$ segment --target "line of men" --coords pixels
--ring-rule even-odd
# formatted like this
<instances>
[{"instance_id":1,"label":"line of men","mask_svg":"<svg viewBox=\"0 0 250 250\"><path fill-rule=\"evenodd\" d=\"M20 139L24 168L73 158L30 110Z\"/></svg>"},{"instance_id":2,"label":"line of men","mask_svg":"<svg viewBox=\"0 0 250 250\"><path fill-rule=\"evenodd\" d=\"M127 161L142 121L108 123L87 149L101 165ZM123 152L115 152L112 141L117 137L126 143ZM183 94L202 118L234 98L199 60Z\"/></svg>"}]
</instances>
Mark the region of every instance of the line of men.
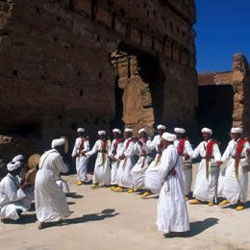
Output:
<instances>
[{"instance_id":1,"label":"line of men","mask_svg":"<svg viewBox=\"0 0 250 250\"><path fill-rule=\"evenodd\" d=\"M113 140L111 141L106 137L106 132L102 130L98 131L99 138L91 149L83 128L78 129L79 136L76 140L74 148L72 153L72 157L76 157L77 186L87 181L87 166L89 157L97 153L97 156L94 169L92 189L101 186L108 186L112 185L111 190L118 192L126 191L132 193L139 189L146 189L146 192L142 194L142 199L153 193L159 193L162 186L159 170L162 153L165 148L162 147L162 136L166 129L165 125L158 125L157 130L158 134L151 141L144 127L138 131L138 137L133 137L133 130L129 128L124 129L124 139L121 130L116 128L112 130L113 134ZM249 143L247 139L242 137L242 128L231 128L231 139L222 157L218 141L212 138L212 130L204 127L201 131L203 140L194 150L185 135L186 131L182 128L175 128L174 130L176 137L174 145L177 149L182 162L182 171L184 186L185 199L191 204L199 204L206 201L210 207L217 203L217 197L222 197L225 199L218 204L223 206L229 203L236 204L236 210L242 210L247 199L248 181L248 174L250 161L249 152ZM192 160L198 157L202 157L201 158L193 190L193 196L191 191L192 175ZM152 152L156 153L154 159L151 158Z\"/></svg>"}]
</instances>

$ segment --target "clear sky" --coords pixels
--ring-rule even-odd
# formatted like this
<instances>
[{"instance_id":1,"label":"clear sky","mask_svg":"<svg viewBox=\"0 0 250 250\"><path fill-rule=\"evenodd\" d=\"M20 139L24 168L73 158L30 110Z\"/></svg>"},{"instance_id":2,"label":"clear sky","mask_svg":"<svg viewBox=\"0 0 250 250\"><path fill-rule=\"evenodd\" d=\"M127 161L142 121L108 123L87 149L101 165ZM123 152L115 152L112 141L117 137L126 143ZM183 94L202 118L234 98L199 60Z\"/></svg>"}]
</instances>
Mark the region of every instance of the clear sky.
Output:
<instances>
[{"instance_id":1,"label":"clear sky","mask_svg":"<svg viewBox=\"0 0 250 250\"><path fill-rule=\"evenodd\" d=\"M195 40L197 53L197 72L216 71L226 71L232 69L232 56L236 53L241 53L245 55L250 63L250 0L195 0L197 13L197 22L194 27L197 34L197 36Z\"/></svg>"}]
</instances>

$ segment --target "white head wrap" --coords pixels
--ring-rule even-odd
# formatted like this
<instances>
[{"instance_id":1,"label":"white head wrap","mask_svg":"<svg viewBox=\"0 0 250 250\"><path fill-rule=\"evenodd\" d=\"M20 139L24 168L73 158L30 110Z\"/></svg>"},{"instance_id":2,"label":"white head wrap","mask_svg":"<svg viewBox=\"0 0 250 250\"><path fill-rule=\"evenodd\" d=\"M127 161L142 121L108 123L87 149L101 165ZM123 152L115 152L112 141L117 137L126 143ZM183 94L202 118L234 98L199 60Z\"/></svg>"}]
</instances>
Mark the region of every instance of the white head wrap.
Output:
<instances>
[{"instance_id":1,"label":"white head wrap","mask_svg":"<svg viewBox=\"0 0 250 250\"><path fill-rule=\"evenodd\" d=\"M66 142L67 141L63 138L60 138L52 140L51 147L51 148L55 148L55 147L64 145Z\"/></svg>"},{"instance_id":2,"label":"white head wrap","mask_svg":"<svg viewBox=\"0 0 250 250\"><path fill-rule=\"evenodd\" d=\"M235 127L231 128L231 133L237 133L242 134L243 130L242 128L238 127Z\"/></svg>"},{"instance_id":3,"label":"white head wrap","mask_svg":"<svg viewBox=\"0 0 250 250\"><path fill-rule=\"evenodd\" d=\"M201 132L204 133L209 133L211 136L212 134L213 133L211 129L207 128L202 128Z\"/></svg>"},{"instance_id":4,"label":"white head wrap","mask_svg":"<svg viewBox=\"0 0 250 250\"><path fill-rule=\"evenodd\" d=\"M81 132L84 133L85 131L85 129L83 128L79 128L78 127L77 132Z\"/></svg>"},{"instance_id":5,"label":"white head wrap","mask_svg":"<svg viewBox=\"0 0 250 250\"><path fill-rule=\"evenodd\" d=\"M132 134L133 130L134 129L129 128L125 128L125 130L123 131L127 132L131 132Z\"/></svg>"},{"instance_id":6,"label":"white head wrap","mask_svg":"<svg viewBox=\"0 0 250 250\"><path fill-rule=\"evenodd\" d=\"M147 129L143 128L139 130L138 133L139 134L143 132L146 132L146 130Z\"/></svg>"},{"instance_id":7,"label":"white head wrap","mask_svg":"<svg viewBox=\"0 0 250 250\"><path fill-rule=\"evenodd\" d=\"M186 132L185 129L181 128L174 128L174 132L177 133L184 134Z\"/></svg>"},{"instance_id":8,"label":"white head wrap","mask_svg":"<svg viewBox=\"0 0 250 250\"><path fill-rule=\"evenodd\" d=\"M103 130L99 130L98 133L99 137L101 135L106 135L106 131Z\"/></svg>"},{"instance_id":9,"label":"white head wrap","mask_svg":"<svg viewBox=\"0 0 250 250\"><path fill-rule=\"evenodd\" d=\"M11 162L7 164L7 170L9 171L13 171L21 167L21 163L18 161L16 162Z\"/></svg>"},{"instance_id":10,"label":"white head wrap","mask_svg":"<svg viewBox=\"0 0 250 250\"><path fill-rule=\"evenodd\" d=\"M24 161L24 159L23 155L18 155L16 156L12 159L13 164L14 163L18 161Z\"/></svg>"},{"instance_id":11,"label":"white head wrap","mask_svg":"<svg viewBox=\"0 0 250 250\"><path fill-rule=\"evenodd\" d=\"M163 129L161 130L166 130L166 126L160 124L160 125L157 126L157 128L158 130Z\"/></svg>"},{"instance_id":12,"label":"white head wrap","mask_svg":"<svg viewBox=\"0 0 250 250\"><path fill-rule=\"evenodd\" d=\"M111 131L115 133L121 134L121 130L117 128L115 128Z\"/></svg>"},{"instance_id":13,"label":"white head wrap","mask_svg":"<svg viewBox=\"0 0 250 250\"><path fill-rule=\"evenodd\" d=\"M169 132L164 132L162 135L162 139L166 140L167 141L171 142L175 141L177 137L176 136L175 134L167 133Z\"/></svg>"}]
</instances>

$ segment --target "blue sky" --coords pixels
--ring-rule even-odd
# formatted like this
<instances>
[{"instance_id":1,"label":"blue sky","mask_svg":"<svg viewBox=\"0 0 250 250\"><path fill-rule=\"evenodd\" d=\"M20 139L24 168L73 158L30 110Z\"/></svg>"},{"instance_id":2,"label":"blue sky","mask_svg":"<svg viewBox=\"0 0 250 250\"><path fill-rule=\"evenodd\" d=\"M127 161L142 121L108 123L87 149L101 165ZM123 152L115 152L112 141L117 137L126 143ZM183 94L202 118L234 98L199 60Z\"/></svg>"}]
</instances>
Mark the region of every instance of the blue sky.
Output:
<instances>
[{"instance_id":1,"label":"blue sky","mask_svg":"<svg viewBox=\"0 0 250 250\"><path fill-rule=\"evenodd\" d=\"M245 55L250 63L250 0L195 0L197 11L197 22L194 27L197 34L197 36L195 40L197 53L197 72L216 71L224 71L232 69L232 57L234 53L241 53Z\"/></svg>"}]
</instances>

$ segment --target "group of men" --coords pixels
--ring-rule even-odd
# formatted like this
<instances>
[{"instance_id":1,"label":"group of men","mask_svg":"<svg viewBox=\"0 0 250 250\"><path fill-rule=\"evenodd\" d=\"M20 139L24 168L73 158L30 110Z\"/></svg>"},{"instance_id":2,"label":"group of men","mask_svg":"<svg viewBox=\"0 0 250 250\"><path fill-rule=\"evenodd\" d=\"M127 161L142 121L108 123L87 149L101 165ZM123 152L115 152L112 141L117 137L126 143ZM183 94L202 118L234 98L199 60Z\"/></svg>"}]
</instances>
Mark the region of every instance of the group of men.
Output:
<instances>
[{"instance_id":1,"label":"group of men","mask_svg":"<svg viewBox=\"0 0 250 250\"><path fill-rule=\"evenodd\" d=\"M242 128L231 128L231 139L223 155L221 156L218 142L212 138L212 130L208 128L201 129L203 140L194 150L185 135L185 128L175 128L173 133L166 132L166 127L158 124L157 129L158 134L151 141L145 128L140 129L135 137L131 128L125 128L123 137L121 130L117 128L113 129L113 141L108 140L105 130L98 131L99 138L92 148L83 128L77 130L79 136L76 140L71 157L76 157L77 185L81 185L88 181L87 176L88 159L93 155L97 154L94 170L92 188L97 188L101 186L111 186L111 191L133 193L139 189L146 190L142 195L142 199L153 193L159 194L157 224L159 229L166 233L173 232L184 232L189 230L189 222L186 204L186 199L191 204L198 204L202 202L207 202L209 206L213 206L217 201L217 197L225 198L218 205L236 204L236 210L242 210L247 199L249 162L250 162L250 149L249 142L242 135ZM55 221L59 224L70 215L65 194L58 183L60 172L68 172L68 167L63 161L66 142L64 138L59 138L52 141L51 148L41 156L34 186L25 179L22 171L23 159L21 155L15 156L7 166L8 173L0 183L0 213L1 219L18 219L23 211L28 210L34 197L37 218L40 223L39 229L45 228L48 222ZM192 196L191 192L192 174L192 160L201 156Z\"/></svg>"},{"instance_id":2,"label":"group of men","mask_svg":"<svg viewBox=\"0 0 250 250\"><path fill-rule=\"evenodd\" d=\"M180 232L187 231L189 226L185 200L189 200L189 204L198 204L206 202L209 206L213 206L218 202L217 198L220 197L224 199L218 204L223 207L227 204L236 204L236 211L243 210L247 199L248 183L248 174L250 162L250 148L248 140L242 137L243 132L241 128L231 128L231 139L222 157L218 141L212 138L212 130L204 127L201 131L203 140L194 150L185 135L185 129L181 128L174 128L174 134L166 132L166 127L158 124L157 129L158 134L151 141L144 127L138 131L138 135L135 137L132 129L128 128L124 129L124 139L120 129L113 129L113 139L111 142L107 137L105 131L98 131L99 138L91 150L88 142L88 147L79 146L88 141L83 128L78 129L79 137L78 137L71 157L76 157L76 165L78 180L76 185L80 185L87 180L87 163L90 156L97 153L94 171L92 188L96 188L102 186L111 186L111 190L117 192L125 192L132 193L141 188L147 191L142 194L142 199L153 193L159 193L158 214L157 222L159 229L166 232L175 231ZM198 157L202 158L201 159L194 184L193 193L191 192L192 174L192 160ZM152 160L152 152L155 152L154 156ZM169 218L172 216L176 218Z\"/></svg>"}]
</instances>

